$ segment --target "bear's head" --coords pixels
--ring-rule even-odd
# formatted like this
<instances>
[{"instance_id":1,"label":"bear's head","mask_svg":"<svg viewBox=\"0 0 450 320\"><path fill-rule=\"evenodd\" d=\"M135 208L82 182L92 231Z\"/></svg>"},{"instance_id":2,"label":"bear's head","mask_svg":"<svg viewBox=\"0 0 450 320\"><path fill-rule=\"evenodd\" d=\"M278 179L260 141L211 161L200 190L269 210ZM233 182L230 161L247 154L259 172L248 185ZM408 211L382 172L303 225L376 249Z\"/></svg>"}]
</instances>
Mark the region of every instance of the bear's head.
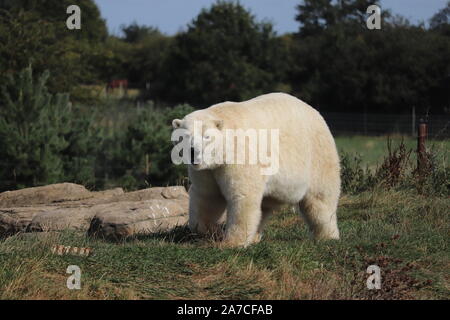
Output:
<instances>
[{"instance_id":1,"label":"bear's head","mask_svg":"<svg viewBox=\"0 0 450 320\"><path fill-rule=\"evenodd\" d=\"M174 131L172 135L172 139L180 149L176 152L182 151L183 155L183 163L190 164L194 170L215 169L223 164L223 139L222 135L223 121L201 110L192 113L181 119L173 119L172 124Z\"/></svg>"}]
</instances>

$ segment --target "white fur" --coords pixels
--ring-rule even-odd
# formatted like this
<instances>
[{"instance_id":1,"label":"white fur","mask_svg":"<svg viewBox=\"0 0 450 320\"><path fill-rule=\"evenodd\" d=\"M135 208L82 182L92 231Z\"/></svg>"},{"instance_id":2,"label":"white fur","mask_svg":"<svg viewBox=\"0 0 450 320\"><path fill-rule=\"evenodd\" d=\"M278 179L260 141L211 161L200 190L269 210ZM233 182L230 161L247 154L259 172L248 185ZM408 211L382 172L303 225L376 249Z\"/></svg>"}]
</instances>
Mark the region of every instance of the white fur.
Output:
<instances>
[{"instance_id":1,"label":"white fur","mask_svg":"<svg viewBox=\"0 0 450 320\"><path fill-rule=\"evenodd\" d=\"M203 121L204 129L216 127L221 130L230 129L279 129L279 169L276 174L267 176L261 175L260 170L261 164L243 164L239 165L227 164L212 166L201 164L194 166L189 164L189 176L192 183L190 190L189 226L194 231L202 233L221 233L219 223L226 210L226 228L224 241L231 246L246 246L261 239L264 224L269 216L283 204L292 204L299 205L302 214L317 239L339 239L339 233L337 225L336 211L340 190L340 173L339 160L334 140L324 120L316 110L295 97L281 93L271 93L241 103L229 102L221 103L202 110L196 111L188 115L182 120L174 120L174 127L182 127L192 132L193 121Z\"/></svg>"}]
</instances>

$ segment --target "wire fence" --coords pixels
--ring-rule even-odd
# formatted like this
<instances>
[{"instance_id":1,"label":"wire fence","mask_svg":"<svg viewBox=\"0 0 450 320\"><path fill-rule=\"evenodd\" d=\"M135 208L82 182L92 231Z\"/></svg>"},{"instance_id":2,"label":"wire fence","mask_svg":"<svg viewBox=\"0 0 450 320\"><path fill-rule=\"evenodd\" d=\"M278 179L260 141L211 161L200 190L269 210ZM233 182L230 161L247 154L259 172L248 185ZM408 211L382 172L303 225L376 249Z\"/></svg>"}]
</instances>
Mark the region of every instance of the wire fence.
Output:
<instances>
[{"instance_id":1,"label":"wire fence","mask_svg":"<svg viewBox=\"0 0 450 320\"><path fill-rule=\"evenodd\" d=\"M414 107L409 114L391 114L367 113L324 112L320 111L334 135L354 135L373 136L390 135L397 134L406 136L417 137L417 130L419 122L422 119L428 123L428 137L432 139L450 139L450 114L444 115L416 115ZM126 102L112 105L105 119L107 125L112 131L117 130L122 130L139 116L139 111L148 107L154 107L153 103L146 103L136 102L136 104ZM159 111L164 112L163 108Z\"/></svg>"},{"instance_id":2,"label":"wire fence","mask_svg":"<svg viewBox=\"0 0 450 320\"><path fill-rule=\"evenodd\" d=\"M357 135L370 137L374 136L399 135L417 138L418 125L421 119L426 120L428 124L428 139L445 140L450 139L450 115L445 115L421 117L413 114L407 115L348 113L341 113L321 112L334 136L340 136L349 137ZM92 162L86 165L80 158L80 164L72 161L71 176L76 172L83 172L80 177L88 176L85 181L72 181L87 185L94 189L102 189L120 186L132 185L135 181L149 186L158 185L158 183L149 179L150 166L147 154L145 159L141 159L135 163L127 165L115 162L114 157L105 155L110 147L109 143L99 146L99 154L93 156ZM112 113L113 117L103 124L113 130L126 131L127 124L137 117L137 109L129 108L123 112L127 117L121 117L122 113ZM6 176L0 176L0 186L16 185L17 181L11 180L12 174ZM7 168L14 168L16 163L7 163L6 159L0 159L0 167ZM33 185L48 184L47 181L36 181ZM125 153L129 153L129 150L121 150ZM167 163L167 166L172 166L172 163ZM171 143L168 136L167 143Z\"/></svg>"},{"instance_id":3,"label":"wire fence","mask_svg":"<svg viewBox=\"0 0 450 320\"><path fill-rule=\"evenodd\" d=\"M446 139L450 138L450 115L444 115L426 116L420 117L413 114L407 115L356 113L339 113L323 112L322 115L330 128L331 132L335 135L358 135L373 136L398 134L416 137L418 124L421 119L428 123L428 137L435 139Z\"/></svg>"}]
</instances>

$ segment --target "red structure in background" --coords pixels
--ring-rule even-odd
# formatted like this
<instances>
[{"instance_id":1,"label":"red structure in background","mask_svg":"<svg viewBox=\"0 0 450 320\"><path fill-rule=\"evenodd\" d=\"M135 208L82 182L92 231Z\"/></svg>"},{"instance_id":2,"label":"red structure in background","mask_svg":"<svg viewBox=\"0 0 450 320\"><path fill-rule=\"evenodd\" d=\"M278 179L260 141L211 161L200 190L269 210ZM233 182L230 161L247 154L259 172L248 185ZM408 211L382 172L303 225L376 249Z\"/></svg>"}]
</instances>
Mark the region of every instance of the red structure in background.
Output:
<instances>
[{"instance_id":1,"label":"red structure in background","mask_svg":"<svg viewBox=\"0 0 450 320\"><path fill-rule=\"evenodd\" d=\"M128 86L128 80L124 79L114 79L107 84L107 91L114 89L121 88L125 90L125 92L127 92Z\"/></svg>"}]
</instances>

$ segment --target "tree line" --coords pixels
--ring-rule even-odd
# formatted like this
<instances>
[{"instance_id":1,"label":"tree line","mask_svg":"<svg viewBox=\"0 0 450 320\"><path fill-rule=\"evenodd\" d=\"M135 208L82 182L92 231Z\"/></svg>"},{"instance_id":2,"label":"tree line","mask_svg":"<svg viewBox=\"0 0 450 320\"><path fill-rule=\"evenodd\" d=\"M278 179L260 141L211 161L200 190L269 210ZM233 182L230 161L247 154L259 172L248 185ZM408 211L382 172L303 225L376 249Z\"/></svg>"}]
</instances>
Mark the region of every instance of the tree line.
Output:
<instances>
[{"instance_id":1,"label":"tree line","mask_svg":"<svg viewBox=\"0 0 450 320\"><path fill-rule=\"evenodd\" d=\"M208 8L203 9L183 30L173 36L164 35L156 27L134 24L122 26L122 35L109 35L98 8L92 0L77 1L82 13L82 29L75 31L66 29L66 8L71 4L71 0L0 0L0 74L16 72L31 64L37 74L50 69L49 88L51 92L71 92L72 100L84 101L92 98L84 85L104 84L113 79L127 79L135 87L141 89L140 99L169 105L187 103L202 108L221 101L246 99L272 91L284 91L295 95L323 111L406 113L414 106L418 112L449 113L450 61L450 2L433 16L428 26L411 24L404 18L382 10L382 30L370 30L366 27L367 7L380 1L368 0L299 0L295 19L299 24L298 32L278 35L270 22L259 21L237 1L218 1Z\"/></svg>"},{"instance_id":2,"label":"tree line","mask_svg":"<svg viewBox=\"0 0 450 320\"><path fill-rule=\"evenodd\" d=\"M173 165L170 159L170 124L172 119L181 117L197 108L228 100L241 101L267 92L281 91L293 94L322 111L353 112L407 113L413 105L419 113L449 114L450 64L450 3L434 15L428 26L412 25L405 19L382 11L382 30L368 30L365 23L367 7L377 1L357 0L302 0L297 7L298 32L280 35L275 32L271 23L258 20L238 2L219 1L201 11L184 30L173 36L164 35L157 28L133 23L122 28L122 35L110 35L98 8L92 0L77 1L82 13L82 30L68 30L66 26L66 10L72 0L0 0L0 191L66 181L83 184L92 189L101 189L119 186L129 190L158 185L184 184L186 172L185 167ZM132 86L140 89L139 106L131 99L102 99L91 88L104 85L114 79L128 79Z\"/></svg>"}]
</instances>

